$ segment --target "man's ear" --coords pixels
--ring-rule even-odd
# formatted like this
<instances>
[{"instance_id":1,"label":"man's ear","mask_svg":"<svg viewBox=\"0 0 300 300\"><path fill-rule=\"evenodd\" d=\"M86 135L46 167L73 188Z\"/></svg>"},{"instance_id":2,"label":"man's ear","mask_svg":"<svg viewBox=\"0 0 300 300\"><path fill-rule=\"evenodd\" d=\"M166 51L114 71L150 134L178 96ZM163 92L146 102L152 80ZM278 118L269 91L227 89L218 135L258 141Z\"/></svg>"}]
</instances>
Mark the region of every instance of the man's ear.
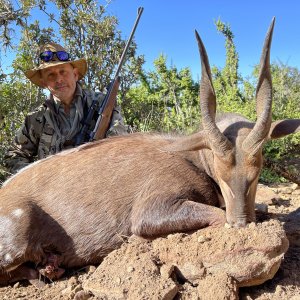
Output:
<instances>
[{"instance_id":1,"label":"man's ear","mask_svg":"<svg viewBox=\"0 0 300 300\"><path fill-rule=\"evenodd\" d=\"M77 68L73 68L74 76L75 76L75 80L78 81L79 76L79 72Z\"/></svg>"}]
</instances>

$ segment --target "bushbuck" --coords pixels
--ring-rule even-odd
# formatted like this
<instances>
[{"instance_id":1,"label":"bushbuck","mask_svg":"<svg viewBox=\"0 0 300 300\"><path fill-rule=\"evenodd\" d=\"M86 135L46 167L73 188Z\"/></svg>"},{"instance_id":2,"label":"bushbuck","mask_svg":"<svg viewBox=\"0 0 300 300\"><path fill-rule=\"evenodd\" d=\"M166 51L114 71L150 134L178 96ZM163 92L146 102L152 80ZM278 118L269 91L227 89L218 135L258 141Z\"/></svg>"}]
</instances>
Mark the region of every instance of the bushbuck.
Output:
<instances>
[{"instance_id":1,"label":"bushbuck","mask_svg":"<svg viewBox=\"0 0 300 300\"><path fill-rule=\"evenodd\" d=\"M257 88L257 121L253 123L242 116L233 114L225 114L216 122L216 99L206 50L197 32L196 36L200 53L202 69L200 92L201 113L203 130L189 136L174 136L139 133L111 138L83 145L34 163L6 181L0 191L0 283L5 284L21 279L36 280L40 273L51 279L59 278L66 268L84 266L90 264L99 264L104 256L121 245L124 236L136 235L146 238L154 238L177 232L188 232L208 226L230 226L241 227L255 221L255 197L259 175L263 165L262 148L265 141L299 131L300 119L271 122L272 90L270 67L270 49L274 23L274 19L271 24L264 43L260 66L260 73Z\"/></svg>"}]
</instances>

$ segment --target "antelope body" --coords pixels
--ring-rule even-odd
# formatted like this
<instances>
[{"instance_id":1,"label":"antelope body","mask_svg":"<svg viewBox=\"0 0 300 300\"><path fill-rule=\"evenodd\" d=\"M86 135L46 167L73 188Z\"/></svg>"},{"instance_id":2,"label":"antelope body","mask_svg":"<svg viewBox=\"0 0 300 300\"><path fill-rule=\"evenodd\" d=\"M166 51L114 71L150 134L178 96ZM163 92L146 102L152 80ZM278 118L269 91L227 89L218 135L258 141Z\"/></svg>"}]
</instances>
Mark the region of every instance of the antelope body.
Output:
<instances>
[{"instance_id":1,"label":"antelope body","mask_svg":"<svg viewBox=\"0 0 300 300\"><path fill-rule=\"evenodd\" d=\"M202 73L200 97L203 130L193 135L182 137L173 137L151 134L135 134L112 138L88 144L66 151L33 164L8 180L0 191L0 283L5 284L21 279L36 279L40 273L52 279L59 277L63 272L62 268L76 267L100 263L102 258L121 244L124 236L135 234L147 238L154 238L176 232L187 232L209 226L223 226L226 222L231 226L244 226L255 221L254 203L258 179L263 164L262 147L267 140L298 131L300 127L300 120L282 120L271 123L272 88L269 61L271 40L274 24L273 20L266 37L261 60L261 68L257 91L257 122L253 123L242 116L232 114L226 115L219 121L215 122L216 102L207 55L197 31L196 36L201 57ZM221 208L225 202L226 212Z\"/></svg>"}]
</instances>

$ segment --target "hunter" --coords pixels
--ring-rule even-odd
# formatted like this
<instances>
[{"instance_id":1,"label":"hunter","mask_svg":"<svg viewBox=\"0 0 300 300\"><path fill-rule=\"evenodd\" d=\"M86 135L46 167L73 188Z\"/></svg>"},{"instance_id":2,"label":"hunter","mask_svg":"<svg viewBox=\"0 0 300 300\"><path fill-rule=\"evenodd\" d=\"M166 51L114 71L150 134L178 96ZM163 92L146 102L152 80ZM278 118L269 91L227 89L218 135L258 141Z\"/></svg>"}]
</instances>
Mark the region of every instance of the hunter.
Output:
<instances>
[{"instance_id":1,"label":"hunter","mask_svg":"<svg viewBox=\"0 0 300 300\"><path fill-rule=\"evenodd\" d=\"M24 122L15 137L15 141L11 148L6 155L6 166L9 170L13 174L22 168L37 160L57 153L65 149L74 147L76 139L83 125L83 121L86 117L93 100L97 100L100 106L105 96L103 93L84 90L81 86L79 82L87 72L87 63L85 59L71 60L69 54L63 47L58 44L50 42L44 45L40 49L40 63L38 67L25 72L26 77L34 84L49 91L50 95L46 101L39 107L35 110L27 115ZM129 127L124 125L119 107L115 107L113 111L110 126L106 133L106 137L108 136L126 134L130 131ZM96 122L96 118L90 123L90 129L92 130Z\"/></svg>"}]
</instances>

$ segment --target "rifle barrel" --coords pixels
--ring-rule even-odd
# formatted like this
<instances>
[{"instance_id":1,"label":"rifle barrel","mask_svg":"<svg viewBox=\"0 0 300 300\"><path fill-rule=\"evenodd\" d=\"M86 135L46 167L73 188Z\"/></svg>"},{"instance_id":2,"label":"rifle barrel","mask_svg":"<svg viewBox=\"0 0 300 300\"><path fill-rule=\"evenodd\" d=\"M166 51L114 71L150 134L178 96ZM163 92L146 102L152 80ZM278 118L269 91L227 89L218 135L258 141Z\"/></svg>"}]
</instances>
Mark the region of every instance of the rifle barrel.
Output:
<instances>
[{"instance_id":1,"label":"rifle barrel","mask_svg":"<svg viewBox=\"0 0 300 300\"><path fill-rule=\"evenodd\" d=\"M98 110L98 117L94 129L90 134L89 142L94 140L103 138L105 135L103 128L106 130L108 129L109 123L107 123L108 117L107 113L104 117L103 113L105 109L109 104L114 103L114 106L116 100L117 92L120 82L119 73L124 62L125 58L127 52L133 37L140 18L143 11L143 7L138 7L138 15L135 22L129 38L123 51L117 68L114 78L110 84L106 95L104 99L102 104ZM114 108L111 106L110 116Z\"/></svg>"},{"instance_id":2,"label":"rifle barrel","mask_svg":"<svg viewBox=\"0 0 300 300\"><path fill-rule=\"evenodd\" d=\"M131 42L135 32L137 26L139 22L141 16L144 9L143 7L139 7L138 10L138 15L133 28L131 32L130 36L124 49L118 65L117 70L115 76L116 77L118 77L120 71L124 61L125 57L126 54Z\"/></svg>"}]
</instances>

